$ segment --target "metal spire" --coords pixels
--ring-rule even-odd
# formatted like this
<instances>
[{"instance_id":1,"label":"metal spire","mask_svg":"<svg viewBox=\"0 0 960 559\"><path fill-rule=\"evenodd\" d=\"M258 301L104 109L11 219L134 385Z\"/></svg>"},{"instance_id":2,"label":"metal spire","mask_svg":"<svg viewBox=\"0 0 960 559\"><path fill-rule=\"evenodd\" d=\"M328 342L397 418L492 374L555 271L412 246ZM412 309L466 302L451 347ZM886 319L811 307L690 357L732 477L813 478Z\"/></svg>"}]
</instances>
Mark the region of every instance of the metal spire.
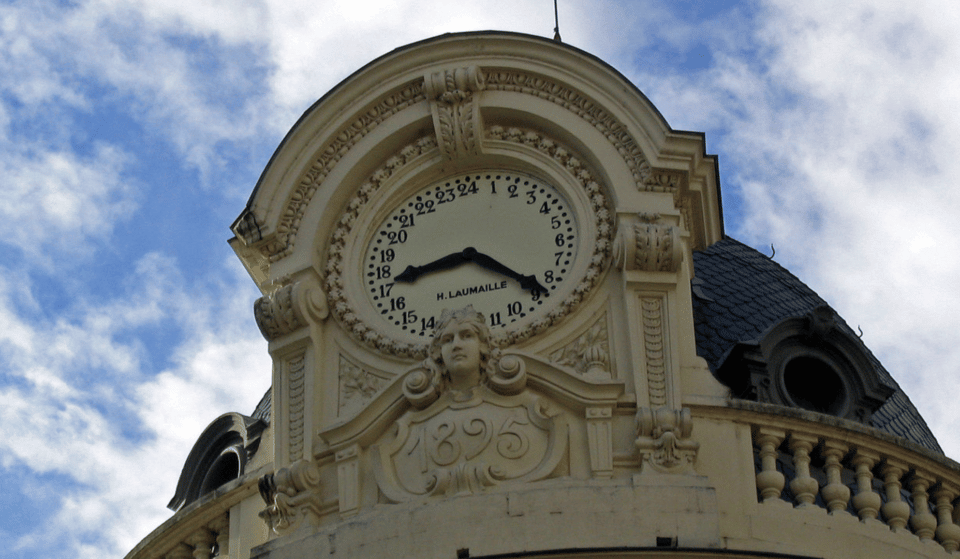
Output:
<instances>
[{"instance_id":1,"label":"metal spire","mask_svg":"<svg viewBox=\"0 0 960 559\"><path fill-rule=\"evenodd\" d=\"M554 0L555 16L555 27L554 31L555 33L553 39L558 42L562 42L559 30L558 8L557 7L558 0Z\"/></svg>"}]
</instances>

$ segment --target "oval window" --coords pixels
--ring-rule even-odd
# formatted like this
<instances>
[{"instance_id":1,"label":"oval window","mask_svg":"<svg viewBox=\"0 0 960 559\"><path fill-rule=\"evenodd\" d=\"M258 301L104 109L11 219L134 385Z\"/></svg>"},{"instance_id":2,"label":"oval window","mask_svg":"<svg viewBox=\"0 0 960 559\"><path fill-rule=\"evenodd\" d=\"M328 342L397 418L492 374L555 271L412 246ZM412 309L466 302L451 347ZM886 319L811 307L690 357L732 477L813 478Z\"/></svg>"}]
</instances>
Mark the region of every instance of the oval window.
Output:
<instances>
[{"instance_id":1,"label":"oval window","mask_svg":"<svg viewBox=\"0 0 960 559\"><path fill-rule=\"evenodd\" d=\"M847 392L845 384L840 375L832 366L820 359L810 356L799 356L789 361L785 366L783 372L783 381L787 396L797 406L810 411L839 416L843 415L847 400Z\"/></svg>"}]
</instances>

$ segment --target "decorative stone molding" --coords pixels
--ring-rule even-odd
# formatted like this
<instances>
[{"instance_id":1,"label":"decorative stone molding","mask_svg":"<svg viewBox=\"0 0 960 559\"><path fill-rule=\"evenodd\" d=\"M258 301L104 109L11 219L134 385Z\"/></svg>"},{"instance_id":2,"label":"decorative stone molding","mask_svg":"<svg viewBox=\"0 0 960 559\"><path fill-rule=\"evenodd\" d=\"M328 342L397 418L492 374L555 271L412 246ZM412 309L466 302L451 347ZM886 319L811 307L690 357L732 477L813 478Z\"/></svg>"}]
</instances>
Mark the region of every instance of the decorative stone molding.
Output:
<instances>
[{"instance_id":1,"label":"decorative stone molding","mask_svg":"<svg viewBox=\"0 0 960 559\"><path fill-rule=\"evenodd\" d=\"M339 495L338 500L341 517L354 516L359 510L360 504L360 478L359 463L360 449L359 445L353 445L336 453L335 458L337 465L337 472Z\"/></svg>"},{"instance_id":2,"label":"decorative stone molding","mask_svg":"<svg viewBox=\"0 0 960 559\"><path fill-rule=\"evenodd\" d=\"M592 407L586 409L586 419L591 471L593 476L597 478L611 478L613 474L613 441L612 418L612 407Z\"/></svg>"},{"instance_id":3,"label":"decorative stone molding","mask_svg":"<svg viewBox=\"0 0 960 559\"><path fill-rule=\"evenodd\" d=\"M654 272L677 272L682 261L683 251L680 228L662 222L659 214L640 213L634 221L624 220L618 240L618 261L623 270L632 270Z\"/></svg>"},{"instance_id":4,"label":"decorative stone molding","mask_svg":"<svg viewBox=\"0 0 960 559\"><path fill-rule=\"evenodd\" d=\"M378 351L403 357L424 358L426 349L425 345L397 341L362 320L346 293L344 282L344 263L347 240L360 213L383 182L404 166L423 153L437 146L433 137L425 137L405 147L396 155L392 157L364 183L349 204L333 234L325 268L326 278L324 284L328 298L328 305L335 317L355 339ZM598 282L605 268L612 250L613 225L607 197L593 175L577 157L556 142L536 132L493 126L487 134L490 139L512 142L532 147L563 165L580 184L588 196L594 214L597 239L593 247L588 268L574 290L545 317L524 327L498 334L496 345L505 346L517 343L543 331L573 311Z\"/></svg>"},{"instance_id":5,"label":"decorative stone molding","mask_svg":"<svg viewBox=\"0 0 960 559\"><path fill-rule=\"evenodd\" d=\"M280 535L291 533L306 522L317 522L321 513L320 491L321 487L319 467L312 459L302 459L274 473L263 476L259 482L260 495L268 506L260 514L270 529Z\"/></svg>"},{"instance_id":6,"label":"decorative stone molding","mask_svg":"<svg viewBox=\"0 0 960 559\"><path fill-rule=\"evenodd\" d=\"M340 387L339 412L340 417L350 416L362 409L387 382L389 377L378 376L345 358L341 354L339 369L339 383Z\"/></svg>"},{"instance_id":7,"label":"decorative stone molding","mask_svg":"<svg viewBox=\"0 0 960 559\"><path fill-rule=\"evenodd\" d=\"M288 444L289 460L293 462L303 457L305 413L305 386L306 358L305 353L301 352L285 361L284 366L287 372L288 418Z\"/></svg>"},{"instance_id":8,"label":"decorative stone molding","mask_svg":"<svg viewBox=\"0 0 960 559\"><path fill-rule=\"evenodd\" d=\"M292 192L274 233L263 235L265 218L246 211L238 220L234 233L248 245L263 243L261 251L272 263L292 253L301 219L313 196L331 170L350 149L374 129L392 116L411 106L425 100L423 79L417 79L402 86L366 109L358 112L358 117L331 136L332 140L321 149L318 157L300 179L296 189Z\"/></svg>"},{"instance_id":9,"label":"decorative stone molding","mask_svg":"<svg viewBox=\"0 0 960 559\"><path fill-rule=\"evenodd\" d=\"M665 347L663 327L663 308L664 302L662 297L648 296L640 299L645 366L648 387L648 397L651 406L660 407L667 405L667 372Z\"/></svg>"},{"instance_id":10,"label":"decorative stone molding","mask_svg":"<svg viewBox=\"0 0 960 559\"><path fill-rule=\"evenodd\" d=\"M660 473L692 473L700 443L691 439L693 425L690 410L686 408L678 410L663 407L656 409L641 406L637 413L637 437L635 444L640 454L642 472L649 466Z\"/></svg>"},{"instance_id":11,"label":"decorative stone molding","mask_svg":"<svg viewBox=\"0 0 960 559\"><path fill-rule=\"evenodd\" d=\"M474 494L501 483L536 481L551 476L567 451L567 425L558 411L553 411L544 401L524 390L511 396L505 396L480 386L467 400L459 401L447 393L423 410L412 410L396 422L396 434L391 441L373 447L372 457L378 485L385 498L392 502L402 502L428 496Z\"/></svg>"},{"instance_id":12,"label":"decorative stone molding","mask_svg":"<svg viewBox=\"0 0 960 559\"><path fill-rule=\"evenodd\" d=\"M477 93L484 88L483 75L476 66L435 72L424 77L426 94L430 102L438 145L445 158L449 160L480 153L482 124Z\"/></svg>"},{"instance_id":13,"label":"decorative stone molding","mask_svg":"<svg viewBox=\"0 0 960 559\"><path fill-rule=\"evenodd\" d=\"M347 209L341 217L331 239L325 270L326 278L324 283L328 299L328 305L339 322L357 339L376 350L405 357L423 357L426 349L421 345L398 343L374 329L362 321L346 294L344 286L344 262L347 239L359 214L385 181L395 172L421 155L438 147L435 138L426 136L404 147L395 155L389 158L384 165L372 174L369 179L359 189L348 205Z\"/></svg>"},{"instance_id":14,"label":"decorative stone molding","mask_svg":"<svg viewBox=\"0 0 960 559\"><path fill-rule=\"evenodd\" d=\"M265 339L272 341L282 336L293 332L308 325L308 317L317 320L323 320L329 315L325 297L320 286L308 288L300 282L286 284L280 287L272 293L257 300L254 305L254 312L257 324Z\"/></svg>"},{"instance_id":15,"label":"decorative stone molding","mask_svg":"<svg viewBox=\"0 0 960 559\"><path fill-rule=\"evenodd\" d=\"M550 361L559 365L572 368L585 377L593 379L608 379L612 378L609 366L609 338L607 328L607 318L605 313L586 331L567 345L551 353L549 357Z\"/></svg>"},{"instance_id":16,"label":"decorative stone molding","mask_svg":"<svg viewBox=\"0 0 960 559\"><path fill-rule=\"evenodd\" d=\"M635 140L622 122L606 111L597 103L580 92L541 76L510 70L485 69L484 79L487 89L520 92L550 101L579 116L603 134L622 156L624 161L630 169L638 189L645 191L668 191L669 185L663 185L651 180L651 167Z\"/></svg>"}]
</instances>

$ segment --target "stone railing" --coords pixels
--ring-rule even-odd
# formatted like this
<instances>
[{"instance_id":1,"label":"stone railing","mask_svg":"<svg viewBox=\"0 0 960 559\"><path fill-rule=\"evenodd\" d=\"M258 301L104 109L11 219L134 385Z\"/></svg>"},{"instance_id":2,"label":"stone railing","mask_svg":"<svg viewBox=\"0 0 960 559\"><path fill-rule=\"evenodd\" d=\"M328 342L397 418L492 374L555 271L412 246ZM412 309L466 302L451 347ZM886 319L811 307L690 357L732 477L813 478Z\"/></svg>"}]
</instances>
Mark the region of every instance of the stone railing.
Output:
<instances>
[{"instance_id":1,"label":"stone railing","mask_svg":"<svg viewBox=\"0 0 960 559\"><path fill-rule=\"evenodd\" d=\"M226 484L180 510L146 537L124 559L210 559L215 557L221 559L230 559L229 547L229 511L235 505L258 492L257 483L262 471L258 470Z\"/></svg>"},{"instance_id":2,"label":"stone railing","mask_svg":"<svg viewBox=\"0 0 960 559\"><path fill-rule=\"evenodd\" d=\"M758 498L763 505L801 509L822 508L831 516L852 515L864 523L884 524L894 532L916 536L923 542L938 542L948 553L960 549L960 507L956 507L960 491L960 465L935 452L853 422L794 410L751 417Z\"/></svg>"}]
</instances>

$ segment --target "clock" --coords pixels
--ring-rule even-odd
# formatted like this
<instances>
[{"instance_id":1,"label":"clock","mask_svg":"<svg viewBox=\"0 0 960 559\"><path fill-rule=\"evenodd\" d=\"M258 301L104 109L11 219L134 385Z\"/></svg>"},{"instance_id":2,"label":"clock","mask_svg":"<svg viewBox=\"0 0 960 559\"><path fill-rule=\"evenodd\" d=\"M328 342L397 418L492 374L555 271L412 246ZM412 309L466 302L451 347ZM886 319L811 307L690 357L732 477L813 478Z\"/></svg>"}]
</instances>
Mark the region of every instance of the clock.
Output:
<instances>
[{"instance_id":1,"label":"clock","mask_svg":"<svg viewBox=\"0 0 960 559\"><path fill-rule=\"evenodd\" d=\"M366 301L379 317L384 328L401 338L426 342L431 337L442 311L471 305L484 314L492 332L528 324L545 315L555 301L563 298L578 278L573 277L580 254L582 220L569 199L558 187L528 173L502 169L461 173L426 185L398 204L370 232L363 253L362 274Z\"/></svg>"},{"instance_id":2,"label":"clock","mask_svg":"<svg viewBox=\"0 0 960 559\"><path fill-rule=\"evenodd\" d=\"M577 308L599 280L610 259L613 224L601 183L569 151L539 135L512 130L497 133L504 151L516 144L536 148L512 158L517 166L487 166L440 176L440 168L417 157L436 148L430 137L410 145L374 172L346 205L331 236L326 259L324 283L331 312L351 337L382 353L422 359L442 312L470 306L484 314L498 346L518 343L549 328Z\"/></svg>"}]
</instances>

